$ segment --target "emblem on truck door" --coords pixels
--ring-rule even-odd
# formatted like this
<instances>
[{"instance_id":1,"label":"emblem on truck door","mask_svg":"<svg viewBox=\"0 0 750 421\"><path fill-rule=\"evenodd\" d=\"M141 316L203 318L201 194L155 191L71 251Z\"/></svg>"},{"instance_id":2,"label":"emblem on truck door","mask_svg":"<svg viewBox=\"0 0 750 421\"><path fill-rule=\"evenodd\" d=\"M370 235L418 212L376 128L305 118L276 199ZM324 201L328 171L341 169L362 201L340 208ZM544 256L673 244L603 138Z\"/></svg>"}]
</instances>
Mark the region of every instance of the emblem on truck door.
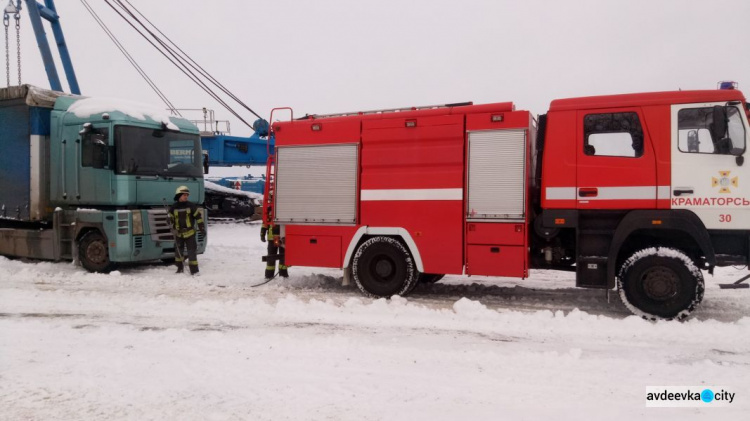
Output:
<instances>
[{"instance_id":1,"label":"emblem on truck door","mask_svg":"<svg viewBox=\"0 0 750 421\"><path fill-rule=\"evenodd\" d=\"M738 177L734 177L730 179L730 171L719 171L720 178L712 177L712 187L719 187L719 193L731 193L730 186L734 187L738 187Z\"/></svg>"}]
</instances>

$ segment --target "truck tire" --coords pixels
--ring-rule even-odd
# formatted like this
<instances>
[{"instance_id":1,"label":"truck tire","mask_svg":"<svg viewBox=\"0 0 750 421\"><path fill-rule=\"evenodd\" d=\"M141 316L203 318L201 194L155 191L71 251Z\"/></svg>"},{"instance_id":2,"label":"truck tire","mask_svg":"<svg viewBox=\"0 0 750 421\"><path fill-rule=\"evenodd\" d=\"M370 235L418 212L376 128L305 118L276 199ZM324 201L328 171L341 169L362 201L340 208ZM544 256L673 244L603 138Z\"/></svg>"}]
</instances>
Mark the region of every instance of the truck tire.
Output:
<instances>
[{"instance_id":1,"label":"truck tire","mask_svg":"<svg viewBox=\"0 0 750 421\"><path fill-rule=\"evenodd\" d=\"M418 282L420 283L424 283L429 284L435 283L442 279L445 275L443 274L434 274L420 273Z\"/></svg>"},{"instance_id":2,"label":"truck tire","mask_svg":"<svg viewBox=\"0 0 750 421\"><path fill-rule=\"evenodd\" d=\"M79 242L78 251L79 260L84 268L91 272L107 273L114 269L115 264L110 261L108 253L107 241L103 235L97 231L89 231L83 236Z\"/></svg>"},{"instance_id":3,"label":"truck tire","mask_svg":"<svg viewBox=\"0 0 750 421\"><path fill-rule=\"evenodd\" d=\"M412 256L404 245L396 239L380 236L371 238L358 247L352 263L353 277L357 286L364 295L377 298L388 297L395 295L406 295L417 284L418 274Z\"/></svg>"},{"instance_id":4,"label":"truck tire","mask_svg":"<svg viewBox=\"0 0 750 421\"><path fill-rule=\"evenodd\" d=\"M628 309L647 320L685 320L702 300L704 293L704 283L703 274L689 257L683 252L674 248L657 247L638 250L621 266L617 282L620 297Z\"/></svg>"}]
</instances>

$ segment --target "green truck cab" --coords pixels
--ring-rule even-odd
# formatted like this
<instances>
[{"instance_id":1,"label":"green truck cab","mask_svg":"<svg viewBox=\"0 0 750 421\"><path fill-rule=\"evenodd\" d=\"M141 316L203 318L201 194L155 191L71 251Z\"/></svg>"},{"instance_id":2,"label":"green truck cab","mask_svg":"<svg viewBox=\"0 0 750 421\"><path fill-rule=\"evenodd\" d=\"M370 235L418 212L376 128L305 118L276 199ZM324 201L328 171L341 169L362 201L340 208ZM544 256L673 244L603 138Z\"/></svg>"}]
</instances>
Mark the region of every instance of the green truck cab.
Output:
<instances>
[{"instance_id":1,"label":"green truck cab","mask_svg":"<svg viewBox=\"0 0 750 421\"><path fill-rule=\"evenodd\" d=\"M187 186L191 192L191 201L200 204L204 202L203 161L198 128L187 120L168 115L166 111L128 101L74 96L27 85L0 89L0 147L2 151L0 155L0 254L38 259L79 261L88 271L105 272L112 270L117 263L172 259L174 255L174 239L170 228L166 210L179 186ZM198 233L198 253L204 253L206 246L206 234Z\"/></svg>"}]
</instances>

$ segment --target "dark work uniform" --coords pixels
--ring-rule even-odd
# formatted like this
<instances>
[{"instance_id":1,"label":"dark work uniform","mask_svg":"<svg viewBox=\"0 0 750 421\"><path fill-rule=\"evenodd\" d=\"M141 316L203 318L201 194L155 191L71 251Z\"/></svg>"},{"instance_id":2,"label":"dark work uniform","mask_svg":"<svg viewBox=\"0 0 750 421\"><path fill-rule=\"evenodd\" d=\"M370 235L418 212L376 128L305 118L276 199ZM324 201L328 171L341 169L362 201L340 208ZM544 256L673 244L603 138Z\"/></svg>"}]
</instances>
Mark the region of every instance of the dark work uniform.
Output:
<instances>
[{"instance_id":1,"label":"dark work uniform","mask_svg":"<svg viewBox=\"0 0 750 421\"><path fill-rule=\"evenodd\" d=\"M284 252L284 248L276 245L275 239L280 235L280 227L277 225L270 224L270 230L269 225L264 224L261 229L261 240L267 240L267 249L268 255L265 273L265 278L273 278L276 266L277 258L270 257L279 254L278 263L279 261L279 276L284 277L288 277L288 268L285 264Z\"/></svg>"},{"instance_id":2,"label":"dark work uniform","mask_svg":"<svg viewBox=\"0 0 750 421\"><path fill-rule=\"evenodd\" d=\"M169 208L170 218L176 234L175 243L175 261L179 272L184 271L185 247L187 250L187 258L191 275L199 272L197 256L197 251L196 230L205 231L205 227L201 211L196 204L188 201L184 202L177 201Z\"/></svg>"}]
</instances>

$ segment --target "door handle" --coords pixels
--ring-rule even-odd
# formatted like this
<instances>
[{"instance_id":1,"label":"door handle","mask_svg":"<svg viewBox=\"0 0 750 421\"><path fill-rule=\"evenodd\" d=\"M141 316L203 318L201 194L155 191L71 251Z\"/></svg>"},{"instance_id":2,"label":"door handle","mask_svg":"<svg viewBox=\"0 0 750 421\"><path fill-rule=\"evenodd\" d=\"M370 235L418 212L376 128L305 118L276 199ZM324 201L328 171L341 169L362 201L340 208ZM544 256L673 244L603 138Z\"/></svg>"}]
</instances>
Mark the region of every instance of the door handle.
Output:
<instances>
[{"instance_id":1,"label":"door handle","mask_svg":"<svg viewBox=\"0 0 750 421\"><path fill-rule=\"evenodd\" d=\"M579 188L579 197L596 197L598 194L598 188Z\"/></svg>"},{"instance_id":2,"label":"door handle","mask_svg":"<svg viewBox=\"0 0 750 421\"><path fill-rule=\"evenodd\" d=\"M673 192L674 196L680 196L684 194L686 195L690 195L694 194L694 190L691 188L685 188L683 189L675 189Z\"/></svg>"}]
</instances>

